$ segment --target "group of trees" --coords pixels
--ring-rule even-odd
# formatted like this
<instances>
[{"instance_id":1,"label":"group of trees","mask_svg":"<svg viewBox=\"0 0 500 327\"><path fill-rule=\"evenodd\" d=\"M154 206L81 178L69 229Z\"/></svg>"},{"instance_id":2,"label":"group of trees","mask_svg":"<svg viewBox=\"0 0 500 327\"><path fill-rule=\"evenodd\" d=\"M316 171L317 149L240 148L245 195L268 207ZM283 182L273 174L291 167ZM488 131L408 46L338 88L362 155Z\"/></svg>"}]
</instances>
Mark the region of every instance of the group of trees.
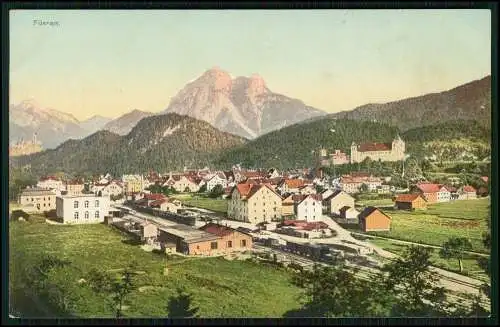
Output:
<instances>
[{"instance_id":1,"label":"group of trees","mask_svg":"<svg viewBox=\"0 0 500 327\"><path fill-rule=\"evenodd\" d=\"M168 186L164 186L157 184L153 184L146 188L146 190L148 190L152 193L159 194L163 194L167 196L171 195L172 194L178 194L178 192L172 187Z\"/></svg>"},{"instance_id":2,"label":"group of trees","mask_svg":"<svg viewBox=\"0 0 500 327\"><path fill-rule=\"evenodd\" d=\"M312 271L305 271L296 275L292 282L305 290L305 303L300 310L288 312L286 316L343 317L384 317L388 316L403 317L434 317L457 316L474 316L478 314L478 298L467 304L451 301L446 290L438 285L438 276L430 270L431 265L430 256L433 249L420 246L410 246L400 257L385 265L380 273L363 279L357 276L358 270L349 271L341 265L334 267L324 267L316 265ZM485 310L479 313L486 314Z\"/></svg>"}]
</instances>

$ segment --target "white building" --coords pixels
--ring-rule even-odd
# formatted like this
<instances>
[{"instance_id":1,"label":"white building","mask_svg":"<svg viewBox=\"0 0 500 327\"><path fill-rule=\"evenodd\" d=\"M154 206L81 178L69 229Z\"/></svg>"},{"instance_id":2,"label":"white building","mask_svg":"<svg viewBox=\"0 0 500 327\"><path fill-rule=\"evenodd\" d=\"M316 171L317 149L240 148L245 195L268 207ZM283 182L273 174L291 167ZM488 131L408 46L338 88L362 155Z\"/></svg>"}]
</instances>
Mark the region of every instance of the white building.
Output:
<instances>
[{"instance_id":1,"label":"white building","mask_svg":"<svg viewBox=\"0 0 500 327\"><path fill-rule=\"evenodd\" d=\"M372 160L375 161L379 160L384 161L399 161L404 160L405 154L405 142L398 136L390 143L372 143L356 144L354 141L351 146L351 163L361 162L368 157Z\"/></svg>"},{"instance_id":2,"label":"white building","mask_svg":"<svg viewBox=\"0 0 500 327\"><path fill-rule=\"evenodd\" d=\"M110 204L109 196L82 195L76 195L58 196L56 199L56 209L57 217L61 219L64 224L73 224L96 223L104 222L104 217L109 214Z\"/></svg>"},{"instance_id":3,"label":"white building","mask_svg":"<svg viewBox=\"0 0 500 327\"><path fill-rule=\"evenodd\" d=\"M451 199L451 193L446 186L441 186L441 187L437 193L437 202L449 202Z\"/></svg>"},{"instance_id":4,"label":"white building","mask_svg":"<svg viewBox=\"0 0 500 327\"><path fill-rule=\"evenodd\" d=\"M220 173L216 174L206 181L206 188L207 192L210 192L215 186L220 185L225 189L227 186L227 180L224 174L223 173Z\"/></svg>"},{"instance_id":5,"label":"white building","mask_svg":"<svg viewBox=\"0 0 500 327\"><path fill-rule=\"evenodd\" d=\"M40 213L56 209L56 195L55 191L47 189L35 188L27 188L20 194L18 202L21 206L24 211L31 213Z\"/></svg>"},{"instance_id":6,"label":"white building","mask_svg":"<svg viewBox=\"0 0 500 327\"><path fill-rule=\"evenodd\" d=\"M53 176L47 176L49 177L42 178L39 180L36 186L41 189L46 189L53 190L60 193L60 192L65 191L66 191L66 188L63 182L57 178Z\"/></svg>"},{"instance_id":7,"label":"white building","mask_svg":"<svg viewBox=\"0 0 500 327\"><path fill-rule=\"evenodd\" d=\"M309 222L314 221L322 221L322 199L320 194L311 194L309 195L296 195L292 197L295 202L295 213L298 220L305 220Z\"/></svg>"}]
</instances>

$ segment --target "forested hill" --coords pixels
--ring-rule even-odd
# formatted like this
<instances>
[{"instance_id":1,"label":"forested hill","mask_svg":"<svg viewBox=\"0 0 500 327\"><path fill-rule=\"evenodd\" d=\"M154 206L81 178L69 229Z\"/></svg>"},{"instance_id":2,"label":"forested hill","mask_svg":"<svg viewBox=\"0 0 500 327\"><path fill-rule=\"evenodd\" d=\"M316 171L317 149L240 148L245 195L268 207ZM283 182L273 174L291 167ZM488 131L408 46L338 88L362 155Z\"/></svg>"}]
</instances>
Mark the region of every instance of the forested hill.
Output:
<instances>
[{"instance_id":1,"label":"forested hill","mask_svg":"<svg viewBox=\"0 0 500 327\"><path fill-rule=\"evenodd\" d=\"M366 120L384 122L398 127L403 131L419 127L433 125L445 122L457 120L475 120L487 128L491 128L491 75L484 78L464 84L450 90L401 100L382 104L369 104L361 106L350 111L341 112L329 115L333 117L360 120Z\"/></svg>"},{"instance_id":2,"label":"forested hill","mask_svg":"<svg viewBox=\"0 0 500 327\"><path fill-rule=\"evenodd\" d=\"M405 132L401 135L406 142L414 143L417 142L442 141L455 139L468 138L484 141L490 143L491 141L491 129L487 128L476 121L472 120L464 121L466 120L454 120L456 121L451 121L428 126L411 129Z\"/></svg>"},{"instance_id":3,"label":"forested hill","mask_svg":"<svg viewBox=\"0 0 500 327\"><path fill-rule=\"evenodd\" d=\"M391 142L398 133L398 128L381 123L349 120L338 120L330 118L307 123L296 124L264 135L238 148L226 150L215 163L222 167L228 167L236 163L240 163L246 167L267 167L286 168L309 167L315 163L315 155L311 152L321 147L330 151L340 149L349 154L352 142Z\"/></svg>"},{"instance_id":4,"label":"forested hill","mask_svg":"<svg viewBox=\"0 0 500 327\"><path fill-rule=\"evenodd\" d=\"M54 150L48 150L33 155L11 158L11 164L15 167L30 166L32 172L36 175L42 175L58 172L65 172L73 174L100 173L108 172L118 176L127 173L146 172L150 170L164 171L181 169L185 167L196 167L209 165L214 157L222 150L244 144L246 140L240 137L219 131L207 123L193 118L172 113L144 118L127 135L122 136L106 131L100 131L82 140L71 140L67 141Z\"/></svg>"}]
</instances>

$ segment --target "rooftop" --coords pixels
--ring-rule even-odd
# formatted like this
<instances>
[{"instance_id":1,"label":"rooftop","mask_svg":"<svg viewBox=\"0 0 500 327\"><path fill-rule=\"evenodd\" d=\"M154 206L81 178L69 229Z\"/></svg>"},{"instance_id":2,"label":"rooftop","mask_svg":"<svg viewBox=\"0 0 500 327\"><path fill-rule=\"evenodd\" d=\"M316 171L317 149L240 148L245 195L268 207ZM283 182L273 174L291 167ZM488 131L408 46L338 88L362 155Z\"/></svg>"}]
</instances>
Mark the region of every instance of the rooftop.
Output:
<instances>
[{"instance_id":1,"label":"rooftop","mask_svg":"<svg viewBox=\"0 0 500 327\"><path fill-rule=\"evenodd\" d=\"M172 226L164 227L160 227L159 229L165 232L172 234L181 238L188 243L193 243L202 241L206 241L218 239L220 237L213 234L197 229L193 227L181 224L177 224Z\"/></svg>"}]
</instances>

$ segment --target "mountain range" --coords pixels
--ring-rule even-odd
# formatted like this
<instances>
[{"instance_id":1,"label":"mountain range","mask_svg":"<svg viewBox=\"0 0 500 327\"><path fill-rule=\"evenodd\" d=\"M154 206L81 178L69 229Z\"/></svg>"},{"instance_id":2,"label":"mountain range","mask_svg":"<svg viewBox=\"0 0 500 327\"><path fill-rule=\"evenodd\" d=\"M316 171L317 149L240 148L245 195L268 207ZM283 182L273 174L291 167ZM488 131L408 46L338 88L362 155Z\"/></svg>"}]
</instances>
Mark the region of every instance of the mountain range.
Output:
<instances>
[{"instance_id":1,"label":"mountain range","mask_svg":"<svg viewBox=\"0 0 500 327\"><path fill-rule=\"evenodd\" d=\"M135 110L111 121L104 117L93 117L85 122L80 122L73 116L50 109L42 109L30 100L10 107L10 128L11 142L16 134L28 139L36 130L45 147L54 147L69 138L73 139L61 145L63 149L72 148L70 152L43 152L40 156L45 159L38 162L38 155L30 156L18 162L28 163L32 158L35 163L59 169L83 169L82 164L99 153L109 153L116 158L121 151L129 157L96 167L124 170L143 168L138 162L143 162L147 167L156 162L157 167L178 167L202 162L225 166L240 162L250 166L267 165L284 166L309 164L311 160L310 151L318 146L337 147L346 151L351 141L389 141L395 132L402 132L411 139L409 148L418 142L431 144L433 140L445 139L452 135L454 139L481 136L483 150L477 155L483 155L489 149L491 125L491 76L462 85L450 90L383 104L371 104L359 107L351 111L325 115L319 110L306 106L301 102L271 92L259 76L231 78L227 73L219 69L211 69L196 80L190 83L174 97L166 110L167 114L157 114ZM190 117L198 123L188 124L194 129L183 129L186 140L181 141L176 133L175 149L161 147L152 152L159 141L149 133L156 121L164 121L173 117ZM217 155L204 148L202 143L214 144L214 140L200 138L196 126L212 126L211 138L220 138L223 145L212 148ZM330 136L330 130L335 122L353 131ZM62 153L72 157L72 151L87 159L70 164L70 160L61 158ZM73 140L93 133L100 128L113 132L90 135L91 139ZM108 144L96 142L98 136L103 137L102 141L113 141L111 147L107 148ZM196 144L196 149L200 149L200 160L189 144ZM419 139L422 133L432 135L431 139ZM147 150L128 151L137 146ZM182 114L173 115L171 111L178 111ZM377 128L387 131L376 132ZM168 153L175 153L175 159ZM242 135L251 140L242 139Z\"/></svg>"},{"instance_id":2,"label":"mountain range","mask_svg":"<svg viewBox=\"0 0 500 327\"><path fill-rule=\"evenodd\" d=\"M171 101L164 113L175 112L208 122L220 130L247 138L252 139L269 132L310 118L326 115L324 111L305 105L302 101L272 92L267 86L263 78L255 74L250 77L237 77L233 79L227 72L216 67L207 71L197 79L187 84Z\"/></svg>"},{"instance_id":3,"label":"mountain range","mask_svg":"<svg viewBox=\"0 0 500 327\"><path fill-rule=\"evenodd\" d=\"M219 131L208 123L186 116L172 113L164 115L156 115L144 118L127 134L122 136L108 131L99 131L81 140L68 140L56 148L25 156L9 158L13 166L31 166L31 170L36 174L45 174L49 172L67 171L73 173L91 173L102 170L118 175L132 171L143 171L163 169L181 169L185 166L194 167L210 165L213 157L225 149L240 146L248 141L238 136Z\"/></svg>"}]
</instances>

